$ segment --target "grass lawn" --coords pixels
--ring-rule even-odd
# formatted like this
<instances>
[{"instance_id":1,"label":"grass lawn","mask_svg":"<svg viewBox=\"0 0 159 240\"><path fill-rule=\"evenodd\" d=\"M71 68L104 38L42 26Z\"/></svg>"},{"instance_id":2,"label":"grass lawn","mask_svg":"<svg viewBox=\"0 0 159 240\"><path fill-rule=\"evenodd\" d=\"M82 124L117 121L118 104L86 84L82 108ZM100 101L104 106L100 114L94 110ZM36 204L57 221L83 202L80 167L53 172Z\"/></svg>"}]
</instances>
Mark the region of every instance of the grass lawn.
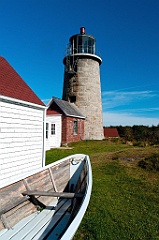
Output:
<instances>
[{"instance_id":1,"label":"grass lawn","mask_svg":"<svg viewBox=\"0 0 159 240\"><path fill-rule=\"evenodd\" d=\"M87 239L92 240L104 239L102 240L130 240L154 240L159 239L159 172L145 170L138 167L138 161L153 153L157 153L158 148L152 147L142 148L136 147L136 148L116 143L112 143L105 141L83 141L83 142L71 144L69 149L53 149L47 152L46 159L47 164L51 162L66 156L77 153L84 153L89 155L92 163L93 179L93 188L90 203L80 227L73 240Z\"/></svg>"}]
</instances>

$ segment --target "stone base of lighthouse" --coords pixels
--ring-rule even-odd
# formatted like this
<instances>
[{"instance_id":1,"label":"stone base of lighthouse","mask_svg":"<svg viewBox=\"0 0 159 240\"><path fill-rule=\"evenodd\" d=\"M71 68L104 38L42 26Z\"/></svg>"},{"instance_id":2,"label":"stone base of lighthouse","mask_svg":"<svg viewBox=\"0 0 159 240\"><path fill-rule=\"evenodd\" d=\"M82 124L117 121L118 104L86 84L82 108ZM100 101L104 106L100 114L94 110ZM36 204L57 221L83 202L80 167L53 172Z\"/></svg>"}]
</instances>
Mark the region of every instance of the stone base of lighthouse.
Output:
<instances>
[{"instance_id":1,"label":"stone base of lighthouse","mask_svg":"<svg viewBox=\"0 0 159 240\"><path fill-rule=\"evenodd\" d=\"M100 140L104 139L103 129L102 110L101 92L100 79L100 74L99 63L93 59L85 58L79 58L77 61L77 67L76 76L71 76L67 74L65 74L64 82L64 86L63 99L65 100L69 100L69 96L73 95L75 100L74 102L84 116L86 116L84 133L85 131L84 138L86 140Z\"/></svg>"}]
</instances>

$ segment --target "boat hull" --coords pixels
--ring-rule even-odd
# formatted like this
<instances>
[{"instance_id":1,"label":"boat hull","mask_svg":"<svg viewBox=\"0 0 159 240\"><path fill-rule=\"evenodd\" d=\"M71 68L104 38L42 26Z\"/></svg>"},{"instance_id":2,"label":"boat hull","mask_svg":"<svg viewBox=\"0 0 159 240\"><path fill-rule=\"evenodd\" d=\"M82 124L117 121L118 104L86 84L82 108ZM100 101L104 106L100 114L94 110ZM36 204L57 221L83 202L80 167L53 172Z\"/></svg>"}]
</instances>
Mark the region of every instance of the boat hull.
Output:
<instances>
[{"instance_id":1,"label":"boat hull","mask_svg":"<svg viewBox=\"0 0 159 240\"><path fill-rule=\"evenodd\" d=\"M15 239L21 239L13 232L16 227L20 225L19 231L21 235L25 234L26 239L60 239L67 240L72 239L80 224L84 215L90 200L92 187L92 171L89 156L82 154L76 154L65 158L46 166L40 171L20 181L0 189L0 213L1 217L0 228L1 229L0 233L1 239L7 239L6 234L15 236ZM31 220L36 226L28 230L28 236L26 233L26 226L22 227L20 222L25 222L25 219L28 219L35 215L36 220ZM48 211L48 216L44 218L44 224L38 224L37 221L41 216L45 215ZM32 222L27 223L32 226ZM56 222L55 219L59 219ZM49 219L47 223L47 218Z\"/></svg>"}]
</instances>

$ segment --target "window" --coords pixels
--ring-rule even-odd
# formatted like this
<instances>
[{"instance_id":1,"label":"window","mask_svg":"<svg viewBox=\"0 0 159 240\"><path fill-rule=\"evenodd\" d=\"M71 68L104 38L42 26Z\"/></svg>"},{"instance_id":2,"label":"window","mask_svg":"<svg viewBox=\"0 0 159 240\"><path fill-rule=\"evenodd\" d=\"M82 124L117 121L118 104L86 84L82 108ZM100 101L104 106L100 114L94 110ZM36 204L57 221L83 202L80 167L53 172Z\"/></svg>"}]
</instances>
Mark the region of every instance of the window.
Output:
<instances>
[{"instance_id":1,"label":"window","mask_svg":"<svg viewBox=\"0 0 159 240\"><path fill-rule=\"evenodd\" d=\"M76 102L76 96L70 96L70 102L72 103Z\"/></svg>"},{"instance_id":2,"label":"window","mask_svg":"<svg viewBox=\"0 0 159 240\"><path fill-rule=\"evenodd\" d=\"M95 39L93 37L89 36L81 35L83 36L79 35L81 36L78 36L78 44L77 42L78 46L78 52L81 53L88 53L95 54Z\"/></svg>"},{"instance_id":3,"label":"window","mask_svg":"<svg viewBox=\"0 0 159 240\"><path fill-rule=\"evenodd\" d=\"M78 121L76 119L74 122L74 135L78 134Z\"/></svg>"},{"instance_id":4,"label":"window","mask_svg":"<svg viewBox=\"0 0 159 240\"><path fill-rule=\"evenodd\" d=\"M46 123L46 139L48 139L48 135L49 125L50 124Z\"/></svg>"},{"instance_id":5,"label":"window","mask_svg":"<svg viewBox=\"0 0 159 240\"><path fill-rule=\"evenodd\" d=\"M51 124L51 135L55 135L55 124Z\"/></svg>"}]
</instances>

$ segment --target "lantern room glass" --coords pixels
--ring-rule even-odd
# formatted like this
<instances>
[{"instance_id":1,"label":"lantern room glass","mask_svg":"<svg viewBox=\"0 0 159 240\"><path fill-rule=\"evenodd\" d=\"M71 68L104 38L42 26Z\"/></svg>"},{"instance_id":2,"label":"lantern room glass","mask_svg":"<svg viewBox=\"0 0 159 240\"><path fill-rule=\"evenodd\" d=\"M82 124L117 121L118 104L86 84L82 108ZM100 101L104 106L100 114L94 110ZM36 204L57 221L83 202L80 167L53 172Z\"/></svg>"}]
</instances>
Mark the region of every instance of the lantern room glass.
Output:
<instances>
[{"instance_id":1,"label":"lantern room glass","mask_svg":"<svg viewBox=\"0 0 159 240\"><path fill-rule=\"evenodd\" d=\"M78 53L82 53L95 54L95 39L92 37L88 35L76 35L72 37L71 42L72 54Z\"/></svg>"}]
</instances>

